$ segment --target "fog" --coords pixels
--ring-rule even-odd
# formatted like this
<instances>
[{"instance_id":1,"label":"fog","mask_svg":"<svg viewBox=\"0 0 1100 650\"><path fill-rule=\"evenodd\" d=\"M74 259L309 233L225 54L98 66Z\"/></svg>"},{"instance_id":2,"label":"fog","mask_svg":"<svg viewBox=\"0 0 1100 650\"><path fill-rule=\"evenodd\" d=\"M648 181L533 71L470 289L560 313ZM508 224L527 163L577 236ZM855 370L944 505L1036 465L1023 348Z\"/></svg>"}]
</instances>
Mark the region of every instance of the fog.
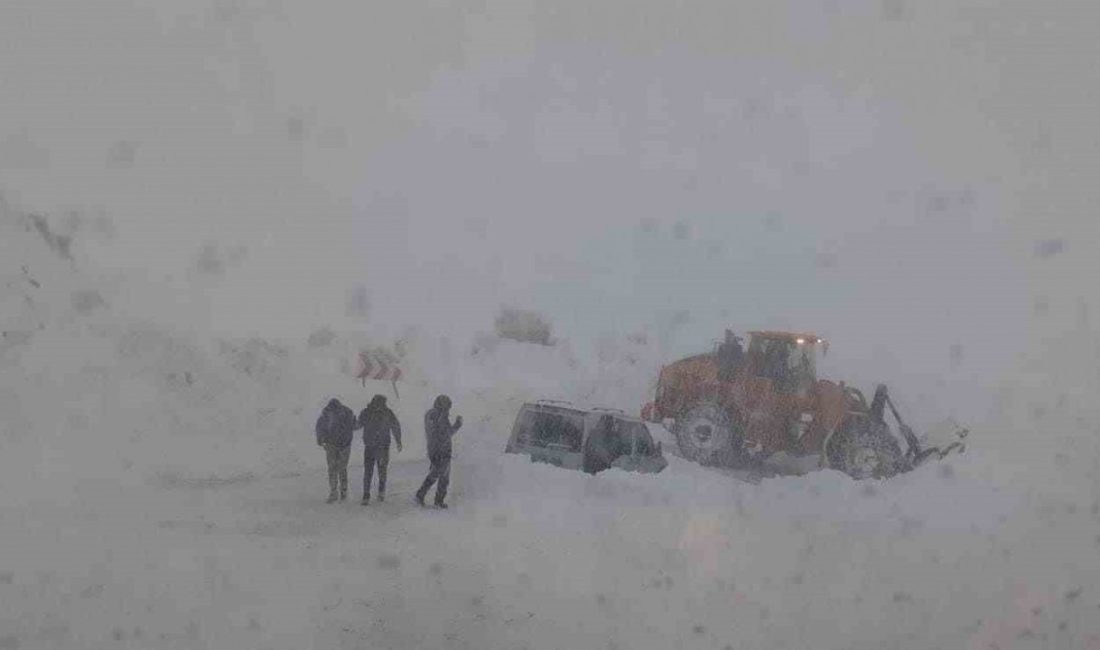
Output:
<instances>
[{"instance_id":1,"label":"fog","mask_svg":"<svg viewBox=\"0 0 1100 650\"><path fill-rule=\"evenodd\" d=\"M16 3L5 8L4 190L30 209L100 209L116 220L127 263L179 275L207 240L247 247L247 259L201 297L199 324L221 331L297 335L340 316L349 286L367 285L377 323L432 322L469 333L503 302L545 308L571 338L583 339L603 330L651 326L661 310L692 312L689 340L713 335L725 324L819 329L853 359L879 351L914 372L945 375L949 344L965 345L969 364L994 376L1027 338L1031 299L1044 272L1030 258L1034 239L1092 234L1086 177L1072 161L1091 152L1070 130L1087 126L1089 84L1073 74L1096 52L1079 19L1085 5L975 7L892 3L719 3L643 10L611 3L554 7L517 3L383 7L340 2L321 10L304 4L224 2L204 6L166 3L156 10L123 3L85 5Z\"/></svg>"},{"instance_id":2,"label":"fog","mask_svg":"<svg viewBox=\"0 0 1100 650\"><path fill-rule=\"evenodd\" d=\"M1100 130L1094 114L1100 95L1100 5L1072 0L985 2L843 1L640 2L419 1L398 3L257 1L165 2L13 0L0 7L0 194L9 214L43 214L56 231L76 232L74 272L96 287L119 322L152 322L202 341L254 337L296 346L321 327L389 346L396 340L420 340L421 385L451 386L478 374L438 350L468 351L503 307L537 310L551 322L558 347L588 366L607 342L642 337L657 364L709 349L726 328L813 331L831 342L822 373L869 389L883 381L920 427L949 416L971 425L983 464L1057 465L1095 492L1093 398L1100 385L1096 311ZM30 375L11 375L11 384L27 390ZM1056 457L1077 454L1071 473ZM539 360L546 374L561 360Z\"/></svg>"}]
</instances>

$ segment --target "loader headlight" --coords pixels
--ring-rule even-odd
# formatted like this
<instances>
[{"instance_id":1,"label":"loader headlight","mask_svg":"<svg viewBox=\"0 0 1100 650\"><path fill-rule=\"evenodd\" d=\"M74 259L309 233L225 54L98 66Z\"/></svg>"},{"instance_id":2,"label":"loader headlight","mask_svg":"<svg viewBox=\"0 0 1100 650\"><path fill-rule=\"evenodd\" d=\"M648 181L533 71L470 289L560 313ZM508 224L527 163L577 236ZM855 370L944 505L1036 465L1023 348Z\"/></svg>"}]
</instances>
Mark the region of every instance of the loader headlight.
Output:
<instances>
[{"instance_id":1,"label":"loader headlight","mask_svg":"<svg viewBox=\"0 0 1100 650\"><path fill-rule=\"evenodd\" d=\"M801 338L799 338L795 340L798 345L802 345L805 343L805 339Z\"/></svg>"}]
</instances>

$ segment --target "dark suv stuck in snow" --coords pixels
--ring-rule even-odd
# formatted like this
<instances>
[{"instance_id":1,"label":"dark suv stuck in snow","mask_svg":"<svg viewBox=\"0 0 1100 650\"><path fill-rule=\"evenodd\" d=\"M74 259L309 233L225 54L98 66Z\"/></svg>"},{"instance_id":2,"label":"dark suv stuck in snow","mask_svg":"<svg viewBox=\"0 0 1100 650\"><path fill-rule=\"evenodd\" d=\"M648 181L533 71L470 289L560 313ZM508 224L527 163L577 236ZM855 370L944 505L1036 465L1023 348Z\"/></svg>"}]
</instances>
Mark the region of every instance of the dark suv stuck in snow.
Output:
<instances>
[{"instance_id":1,"label":"dark suv stuck in snow","mask_svg":"<svg viewBox=\"0 0 1100 650\"><path fill-rule=\"evenodd\" d=\"M624 470L646 473L658 473L667 466L660 443L654 441L645 422L616 410L600 408L583 408L564 402L539 401L523 404L518 414L505 453L527 454L535 462L543 462L568 469L578 469L593 474L614 467Z\"/></svg>"}]
</instances>

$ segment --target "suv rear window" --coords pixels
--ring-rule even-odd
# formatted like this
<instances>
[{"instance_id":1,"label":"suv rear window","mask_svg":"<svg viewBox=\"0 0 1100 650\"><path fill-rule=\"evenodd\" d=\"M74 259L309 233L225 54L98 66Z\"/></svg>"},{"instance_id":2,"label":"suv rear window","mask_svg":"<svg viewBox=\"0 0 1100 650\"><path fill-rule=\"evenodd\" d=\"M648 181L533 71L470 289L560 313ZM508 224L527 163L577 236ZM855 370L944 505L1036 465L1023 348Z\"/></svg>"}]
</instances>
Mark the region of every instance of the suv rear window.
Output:
<instances>
[{"instance_id":1,"label":"suv rear window","mask_svg":"<svg viewBox=\"0 0 1100 650\"><path fill-rule=\"evenodd\" d=\"M653 455L654 451L654 446L650 435L645 425L640 422L628 421L620 420L620 426L627 440L633 441L633 450L636 455L647 456Z\"/></svg>"}]
</instances>

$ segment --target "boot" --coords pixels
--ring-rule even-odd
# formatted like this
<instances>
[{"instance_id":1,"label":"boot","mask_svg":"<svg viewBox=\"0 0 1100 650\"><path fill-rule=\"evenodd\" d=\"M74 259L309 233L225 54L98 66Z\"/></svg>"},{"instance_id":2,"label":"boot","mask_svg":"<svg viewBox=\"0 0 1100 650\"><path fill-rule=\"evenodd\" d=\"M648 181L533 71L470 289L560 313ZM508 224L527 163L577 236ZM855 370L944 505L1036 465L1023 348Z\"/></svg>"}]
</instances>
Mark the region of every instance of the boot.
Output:
<instances>
[{"instance_id":1,"label":"boot","mask_svg":"<svg viewBox=\"0 0 1100 650\"><path fill-rule=\"evenodd\" d=\"M422 507L426 507L424 499L424 494L418 492L415 496L416 502Z\"/></svg>"},{"instance_id":2,"label":"boot","mask_svg":"<svg viewBox=\"0 0 1100 650\"><path fill-rule=\"evenodd\" d=\"M361 506L365 506L369 505L370 501L370 496L369 494L365 494L362 499L361 502Z\"/></svg>"},{"instance_id":3,"label":"boot","mask_svg":"<svg viewBox=\"0 0 1100 650\"><path fill-rule=\"evenodd\" d=\"M340 495L340 501L346 501L347 499L347 491L343 490Z\"/></svg>"},{"instance_id":4,"label":"boot","mask_svg":"<svg viewBox=\"0 0 1100 650\"><path fill-rule=\"evenodd\" d=\"M440 509L448 509L449 506L446 503L442 502L437 502L436 501L435 506Z\"/></svg>"},{"instance_id":5,"label":"boot","mask_svg":"<svg viewBox=\"0 0 1100 650\"><path fill-rule=\"evenodd\" d=\"M326 499L326 503L330 504L335 502L337 499L337 495L335 492L331 492L327 500Z\"/></svg>"},{"instance_id":6,"label":"boot","mask_svg":"<svg viewBox=\"0 0 1100 650\"><path fill-rule=\"evenodd\" d=\"M384 502L385 500L385 494L380 492L378 495L378 501L380 502Z\"/></svg>"}]
</instances>

